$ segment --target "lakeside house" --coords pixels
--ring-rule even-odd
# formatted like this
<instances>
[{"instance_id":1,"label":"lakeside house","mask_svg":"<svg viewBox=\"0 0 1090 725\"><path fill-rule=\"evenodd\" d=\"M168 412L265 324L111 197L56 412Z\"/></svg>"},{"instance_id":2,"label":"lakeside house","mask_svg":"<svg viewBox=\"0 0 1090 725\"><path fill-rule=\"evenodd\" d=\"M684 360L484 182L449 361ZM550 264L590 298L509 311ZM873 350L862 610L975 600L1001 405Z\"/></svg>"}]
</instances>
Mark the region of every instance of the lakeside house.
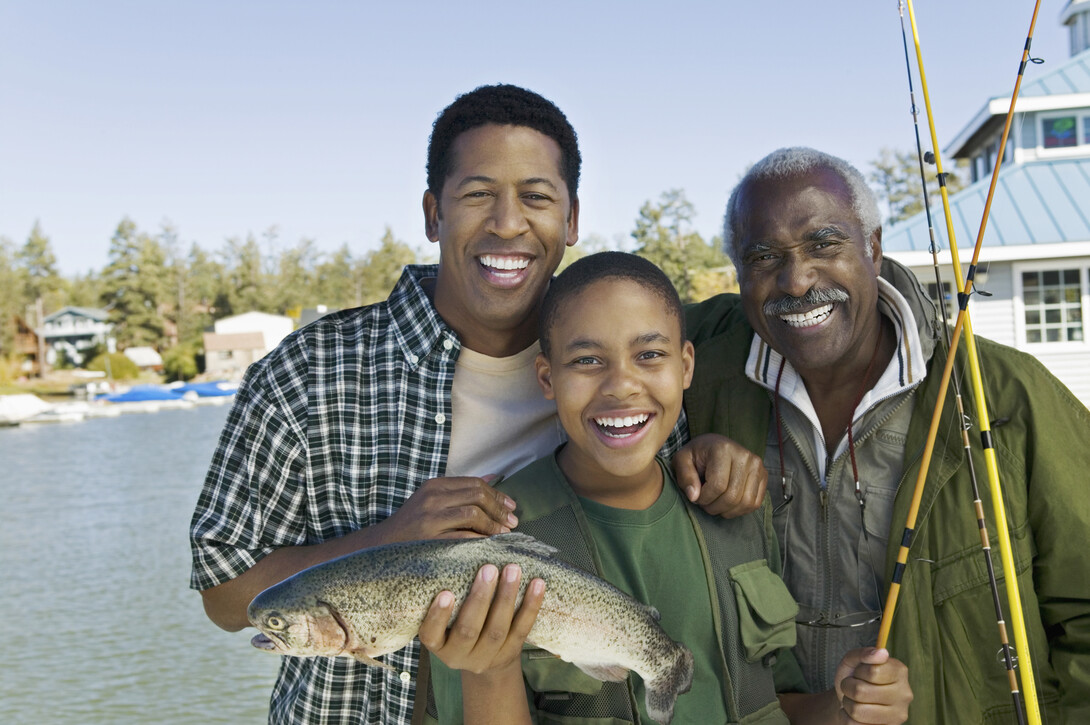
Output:
<instances>
[{"instance_id":1,"label":"lakeside house","mask_svg":"<svg viewBox=\"0 0 1090 725\"><path fill-rule=\"evenodd\" d=\"M40 354L38 333L28 324L24 318L18 315L13 315L14 329L14 336L11 350L0 349L0 354L12 354L19 363L20 374L35 375L40 374L39 356Z\"/></svg>"},{"instance_id":2,"label":"lakeside house","mask_svg":"<svg viewBox=\"0 0 1090 725\"><path fill-rule=\"evenodd\" d=\"M46 363L54 366L63 354L72 363L77 365L85 363L84 357L87 352L99 345L111 346L113 326L109 321L109 314L105 309L68 306L44 317L39 333L43 336L46 348Z\"/></svg>"},{"instance_id":3,"label":"lakeside house","mask_svg":"<svg viewBox=\"0 0 1090 725\"><path fill-rule=\"evenodd\" d=\"M205 355L205 372L212 376L236 380L240 379L248 366L263 357L274 348L293 330L294 324L290 317L254 311L221 319L214 323L214 332L206 332L203 336Z\"/></svg>"},{"instance_id":4,"label":"lakeside house","mask_svg":"<svg viewBox=\"0 0 1090 725\"><path fill-rule=\"evenodd\" d=\"M1004 157L996 158L1011 94L992 97L944 150L944 158L969 159L972 184L950 198L951 214L963 275L967 272L977 237L993 169L998 162L1000 171L984 238L974 287L991 295L973 294L969 307L974 333L1020 349L1037 357L1086 404L1090 405L1090 339L1085 326L1090 316L1090 0L1069 0L1060 16L1061 23L1070 27L1070 58L1044 66L1031 65L1022 86ZM931 215L939 251L941 291L936 282L925 213L885 228L882 243L884 253L910 267L934 298L941 292L952 318L957 312L956 291L944 213L938 195L932 199Z\"/></svg>"}]
</instances>

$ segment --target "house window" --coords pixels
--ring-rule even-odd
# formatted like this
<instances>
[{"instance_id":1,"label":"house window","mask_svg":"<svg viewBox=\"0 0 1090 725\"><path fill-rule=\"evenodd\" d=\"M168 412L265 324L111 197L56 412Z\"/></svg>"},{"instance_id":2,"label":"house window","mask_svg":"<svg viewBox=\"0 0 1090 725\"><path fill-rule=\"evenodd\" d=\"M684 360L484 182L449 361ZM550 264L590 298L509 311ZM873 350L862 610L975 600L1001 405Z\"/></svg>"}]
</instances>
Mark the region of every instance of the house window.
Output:
<instances>
[{"instance_id":1,"label":"house window","mask_svg":"<svg viewBox=\"0 0 1090 725\"><path fill-rule=\"evenodd\" d=\"M1042 119L1043 141L1043 146L1047 149L1078 146L1077 129L1077 115L1067 115L1058 117L1046 118Z\"/></svg>"},{"instance_id":2,"label":"house window","mask_svg":"<svg viewBox=\"0 0 1090 725\"><path fill-rule=\"evenodd\" d=\"M1090 108L1049 114L1040 114L1038 118L1039 128L1039 150L1045 153L1052 152L1058 155L1067 154L1074 150L1084 153L1090 151Z\"/></svg>"},{"instance_id":3,"label":"house window","mask_svg":"<svg viewBox=\"0 0 1090 725\"><path fill-rule=\"evenodd\" d=\"M942 290L941 297L946 310L946 318L949 323L953 324L956 318L957 312L953 291L953 285L945 280L942 284ZM936 282L928 282L926 286L928 298L937 303L940 298Z\"/></svg>"},{"instance_id":4,"label":"house window","mask_svg":"<svg viewBox=\"0 0 1090 725\"><path fill-rule=\"evenodd\" d=\"M1025 326L1025 339L1027 343L1080 342L1084 340L1083 326L1081 273L1079 269L1041 270L1023 271L1021 275Z\"/></svg>"}]
</instances>

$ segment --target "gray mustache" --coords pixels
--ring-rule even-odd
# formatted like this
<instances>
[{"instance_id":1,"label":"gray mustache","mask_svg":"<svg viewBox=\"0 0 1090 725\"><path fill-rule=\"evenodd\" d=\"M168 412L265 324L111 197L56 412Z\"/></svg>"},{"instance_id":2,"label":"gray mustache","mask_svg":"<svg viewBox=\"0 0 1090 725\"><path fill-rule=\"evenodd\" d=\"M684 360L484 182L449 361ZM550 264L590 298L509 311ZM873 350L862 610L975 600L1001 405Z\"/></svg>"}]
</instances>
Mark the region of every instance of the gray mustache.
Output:
<instances>
[{"instance_id":1,"label":"gray mustache","mask_svg":"<svg viewBox=\"0 0 1090 725\"><path fill-rule=\"evenodd\" d=\"M766 316L779 316L795 313L806 308L836 302L848 302L849 296L845 291L838 289L817 289L811 288L804 296L800 297L787 296L765 303L763 310Z\"/></svg>"}]
</instances>

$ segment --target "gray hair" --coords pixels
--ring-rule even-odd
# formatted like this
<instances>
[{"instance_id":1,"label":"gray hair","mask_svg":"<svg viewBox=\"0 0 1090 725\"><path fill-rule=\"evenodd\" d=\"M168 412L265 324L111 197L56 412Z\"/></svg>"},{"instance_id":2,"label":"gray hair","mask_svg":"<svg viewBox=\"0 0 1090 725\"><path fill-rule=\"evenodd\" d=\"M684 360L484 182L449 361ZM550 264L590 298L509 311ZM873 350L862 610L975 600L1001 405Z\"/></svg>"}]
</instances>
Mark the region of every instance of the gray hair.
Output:
<instances>
[{"instance_id":1,"label":"gray hair","mask_svg":"<svg viewBox=\"0 0 1090 725\"><path fill-rule=\"evenodd\" d=\"M723 247L738 271L742 271L736 241L741 232L741 220L739 214L740 191L753 182L794 176L818 170L827 170L833 172L843 180L850 192L854 211L864 232L867 253L871 253L871 234L881 226L881 218L875 195L860 172L845 160L808 147L790 147L779 149L771 153L752 166L732 191L725 211L723 231Z\"/></svg>"}]
</instances>

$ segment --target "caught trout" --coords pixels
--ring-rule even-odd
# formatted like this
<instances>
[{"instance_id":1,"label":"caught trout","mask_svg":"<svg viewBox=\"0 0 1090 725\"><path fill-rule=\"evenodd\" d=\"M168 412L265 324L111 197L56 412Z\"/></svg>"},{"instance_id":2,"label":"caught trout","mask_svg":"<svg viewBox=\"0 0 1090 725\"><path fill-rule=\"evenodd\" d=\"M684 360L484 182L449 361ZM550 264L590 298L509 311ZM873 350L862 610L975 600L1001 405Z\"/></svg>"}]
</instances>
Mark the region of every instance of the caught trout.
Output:
<instances>
[{"instance_id":1,"label":"caught trout","mask_svg":"<svg viewBox=\"0 0 1090 725\"><path fill-rule=\"evenodd\" d=\"M257 595L248 607L249 620L261 632L251 640L256 648L294 656L348 656L371 665L386 666L374 658L400 649L412 642L434 598L444 589L454 593L456 614L481 566L489 562L501 568L508 563L517 563L523 572L519 603L530 580L540 578L546 582L545 600L526 641L574 664L589 675L603 681L622 681L632 669L644 680L648 714L663 725L670 722L677 696L690 690L694 660L688 648L671 640L658 624L659 613L597 577L552 556L557 550L525 534L509 533L481 539L417 541L370 548L306 569Z\"/></svg>"}]
</instances>

